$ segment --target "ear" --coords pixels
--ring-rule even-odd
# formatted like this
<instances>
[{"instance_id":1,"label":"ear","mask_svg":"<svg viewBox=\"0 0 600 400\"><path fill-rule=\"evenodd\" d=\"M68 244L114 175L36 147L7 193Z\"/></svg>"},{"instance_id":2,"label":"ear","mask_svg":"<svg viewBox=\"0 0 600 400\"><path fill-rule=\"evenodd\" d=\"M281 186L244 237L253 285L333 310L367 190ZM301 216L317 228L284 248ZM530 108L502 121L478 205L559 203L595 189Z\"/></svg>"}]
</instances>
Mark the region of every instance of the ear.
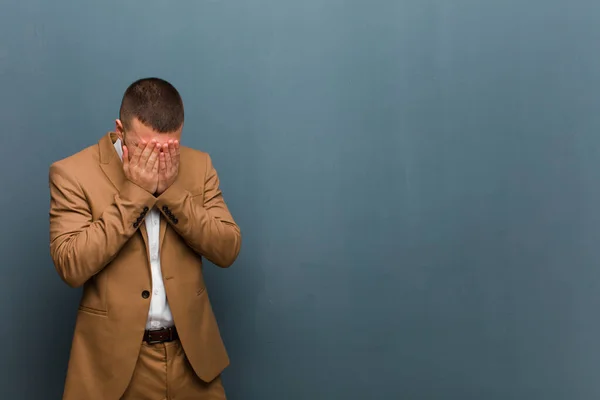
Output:
<instances>
[{"instance_id":1,"label":"ear","mask_svg":"<svg viewBox=\"0 0 600 400\"><path fill-rule=\"evenodd\" d=\"M124 129L122 121L120 119L116 119L115 122L115 132L117 135L119 139L123 140L123 137Z\"/></svg>"}]
</instances>

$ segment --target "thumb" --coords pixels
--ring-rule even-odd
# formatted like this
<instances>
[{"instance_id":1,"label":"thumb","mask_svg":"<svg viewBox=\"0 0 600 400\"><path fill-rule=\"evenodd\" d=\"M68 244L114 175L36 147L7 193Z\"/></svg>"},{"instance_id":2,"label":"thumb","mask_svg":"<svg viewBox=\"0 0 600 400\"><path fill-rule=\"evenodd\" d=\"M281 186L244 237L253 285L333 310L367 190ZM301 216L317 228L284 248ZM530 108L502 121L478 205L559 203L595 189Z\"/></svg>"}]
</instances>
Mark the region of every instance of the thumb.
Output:
<instances>
[{"instance_id":1,"label":"thumb","mask_svg":"<svg viewBox=\"0 0 600 400\"><path fill-rule=\"evenodd\" d=\"M123 170L127 172L129 168L129 157L128 150L127 146L123 145L122 147L123 151Z\"/></svg>"}]
</instances>

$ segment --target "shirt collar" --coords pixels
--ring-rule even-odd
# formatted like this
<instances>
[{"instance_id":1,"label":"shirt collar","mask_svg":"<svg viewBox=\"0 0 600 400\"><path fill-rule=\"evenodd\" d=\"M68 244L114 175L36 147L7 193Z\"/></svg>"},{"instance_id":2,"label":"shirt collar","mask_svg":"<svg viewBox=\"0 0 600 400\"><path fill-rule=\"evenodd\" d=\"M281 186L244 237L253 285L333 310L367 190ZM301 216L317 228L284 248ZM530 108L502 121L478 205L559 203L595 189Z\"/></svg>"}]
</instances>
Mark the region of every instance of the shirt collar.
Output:
<instances>
[{"instance_id":1,"label":"shirt collar","mask_svg":"<svg viewBox=\"0 0 600 400\"><path fill-rule=\"evenodd\" d=\"M117 139L114 144L115 149L121 160L122 162L123 156L123 152L122 148L121 141L120 139Z\"/></svg>"}]
</instances>

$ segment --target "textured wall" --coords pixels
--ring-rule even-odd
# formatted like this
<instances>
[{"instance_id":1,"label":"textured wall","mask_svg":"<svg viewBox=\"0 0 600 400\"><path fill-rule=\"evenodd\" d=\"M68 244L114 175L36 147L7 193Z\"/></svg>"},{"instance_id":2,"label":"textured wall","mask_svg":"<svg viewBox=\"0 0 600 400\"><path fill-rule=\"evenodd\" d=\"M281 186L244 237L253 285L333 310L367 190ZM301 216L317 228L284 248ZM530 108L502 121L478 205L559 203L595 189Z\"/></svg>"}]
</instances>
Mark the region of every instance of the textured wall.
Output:
<instances>
[{"instance_id":1,"label":"textured wall","mask_svg":"<svg viewBox=\"0 0 600 400\"><path fill-rule=\"evenodd\" d=\"M48 168L50 163L94 143L113 126L123 89L136 78L153 75L171 80L181 91L188 111L183 143L210 152L219 172L225 197L245 236L240 260L228 271L206 266L209 291L233 362L224 379L231 400L405 399L424 400L590 399L599 398L600 330L600 245L600 115L597 111L600 89L600 3L583 0L478 1L474 0L329 0L95 1L0 0L0 169L3 227L0 231L0 331L4 346L0 397L23 400L60 399L79 294L62 283L55 272L48 253Z\"/></svg>"}]
</instances>

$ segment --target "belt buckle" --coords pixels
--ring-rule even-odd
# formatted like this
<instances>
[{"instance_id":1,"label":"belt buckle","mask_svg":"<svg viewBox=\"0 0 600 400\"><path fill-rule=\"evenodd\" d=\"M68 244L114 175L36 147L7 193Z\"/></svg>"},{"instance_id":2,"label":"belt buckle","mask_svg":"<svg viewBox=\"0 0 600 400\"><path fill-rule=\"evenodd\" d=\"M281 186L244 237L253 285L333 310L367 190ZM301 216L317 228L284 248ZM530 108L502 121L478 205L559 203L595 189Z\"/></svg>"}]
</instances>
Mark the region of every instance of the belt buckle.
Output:
<instances>
[{"instance_id":1,"label":"belt buckle","mask_svg":"<svg viewBox=\"0 0 600 400\"><path fill-rule=\"evenodd\" d=\"M151 345L153 344L157 344L162 343L166 340L148 340L147 343ZM152 334L152 332L159 332L168 330L168 328L160 328L162 329L154 330L150 330L148 334L149 337L149 339ZM172 332L171 334L168 336L172 336Z\"/></svg>"}]
</instances>

